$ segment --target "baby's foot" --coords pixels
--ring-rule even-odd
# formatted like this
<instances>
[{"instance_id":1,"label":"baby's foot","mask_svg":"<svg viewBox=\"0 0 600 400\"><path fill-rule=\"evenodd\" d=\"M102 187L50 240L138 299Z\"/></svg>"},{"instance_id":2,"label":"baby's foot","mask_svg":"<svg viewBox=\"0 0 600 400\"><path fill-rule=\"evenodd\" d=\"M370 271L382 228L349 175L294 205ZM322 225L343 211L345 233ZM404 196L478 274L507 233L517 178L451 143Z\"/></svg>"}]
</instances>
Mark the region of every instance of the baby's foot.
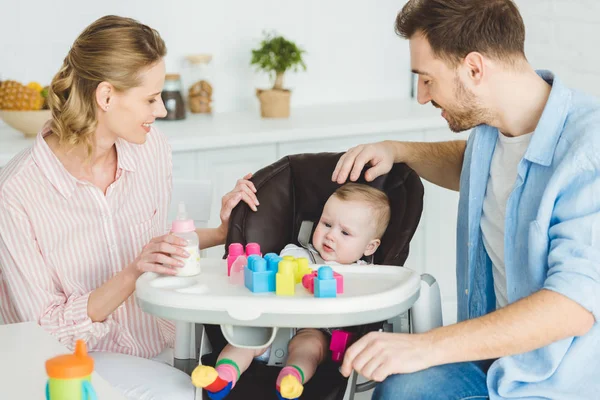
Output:
<instances>
[{"instance_id":1,"label":"baby's foot","mask_svg":"<svg viewBox=\"0 0 600 400\"><path fill-rule=\"evenodd\" d=\"M299 398L303 391L303 386L301 382L294 376L290 374L285 376L282 380L278 392L282 399L295 399Z\"/></svg>"},{"instance_id":2,"label":"baby's foot","mask_svg":"<svg viewBox=\"0 0 600 400\"><path fill-rule=\"evenodd\" d=\"M200 365L195 368L191 376L192 382L196 387L204 388L207 392L208 398L215 400L220 400L226 397L232 389L232 384L233 383L221 378L215 368L208 366Z\"/></svg>"}]
</instances>

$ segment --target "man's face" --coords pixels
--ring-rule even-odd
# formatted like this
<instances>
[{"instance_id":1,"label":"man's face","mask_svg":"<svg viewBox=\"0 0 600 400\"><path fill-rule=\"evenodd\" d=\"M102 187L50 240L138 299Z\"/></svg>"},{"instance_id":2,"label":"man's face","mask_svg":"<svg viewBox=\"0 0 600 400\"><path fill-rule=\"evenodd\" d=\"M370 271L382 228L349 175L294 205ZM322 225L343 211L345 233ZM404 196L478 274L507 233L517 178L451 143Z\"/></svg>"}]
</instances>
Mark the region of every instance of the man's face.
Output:
<instances>
[{"instance_id":1,"label":"man's face","mask_svg":"<svg viewBox=\"0 0 600 400\"><path fill-rule=\"evenodd\" d=\"M461 72L468 76L465 71L466 67L461 65L454 67L449 66L445 61L435 56L427 39L421 34L417 33L410 38L411 67L413 72L418 74L418 102L424 104L431 102L433 106L442 110L442 115L447 121L451 130L455 132L460 132L488 122L490 113L481 105L474 93L465 86Z\"/></svg>"}]
</instances>

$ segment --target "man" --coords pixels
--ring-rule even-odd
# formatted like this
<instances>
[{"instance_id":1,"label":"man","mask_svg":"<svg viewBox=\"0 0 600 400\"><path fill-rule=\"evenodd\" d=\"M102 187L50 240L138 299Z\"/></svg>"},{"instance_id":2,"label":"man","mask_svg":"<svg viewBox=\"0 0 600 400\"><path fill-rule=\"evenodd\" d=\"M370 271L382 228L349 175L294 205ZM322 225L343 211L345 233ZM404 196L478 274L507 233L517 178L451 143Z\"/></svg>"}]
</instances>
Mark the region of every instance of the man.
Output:
<instances>
[{"instance_id":1,"label":"man","mask_svg":"<svg viewBox=\"0 0 600 400\"><path fill-rule=\"evenodd\" d=\"M565 87L550 71L534 71L524 56L524 25L518 10L512 0L410 0L398 15L395 30L410 41L411 67L419 76L418 99L421 104L432 102L455 132L474 128L467 142L420 143L386 142L353 147L340 160L331 178L336 181L356 180L366 163L371 165L365 176L369 180L388 172L395 162L405 162L423 178L448 189L460 191L457 238L458 323L418 335L371 333L349 348L341 372L348 376L352 369L381 383L375 391L373 399L449 399L482 398L501 399L600 399L600 329L596 323L600 309L600 104L594 99Z\"/></svg>"}]
</instances>

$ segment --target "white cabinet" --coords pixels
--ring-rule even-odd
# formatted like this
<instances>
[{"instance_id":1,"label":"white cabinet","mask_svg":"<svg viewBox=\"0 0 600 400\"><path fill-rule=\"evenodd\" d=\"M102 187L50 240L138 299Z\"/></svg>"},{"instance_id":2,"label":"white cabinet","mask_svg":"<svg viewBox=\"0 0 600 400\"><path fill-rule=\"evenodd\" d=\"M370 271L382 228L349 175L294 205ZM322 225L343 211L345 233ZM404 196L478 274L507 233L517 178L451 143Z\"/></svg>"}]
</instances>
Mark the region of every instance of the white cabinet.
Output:
<instances>
[{"instance_id":1,"label":"white cabinet","mask_svg":"<svg viewBox=\"0 0 600 400\"><path fill-rule=\"evenodd\" d=\"M195 163L196 167L194 178L208 178L212 180L214 189L211 213L211 217L208 224L209 227L216 227L220 225L220 210L222 197L228 192L233 189L237 181L249 172L253 173L267 165L271 164L277 160L276 148L275 144L263 145L241 147L232 147L224 149L209 150L197 152ZM207 250L207 255L211 257L220 257L224 254L224 250L223 246L218 246Z\"/></svg>"}]
</instances>

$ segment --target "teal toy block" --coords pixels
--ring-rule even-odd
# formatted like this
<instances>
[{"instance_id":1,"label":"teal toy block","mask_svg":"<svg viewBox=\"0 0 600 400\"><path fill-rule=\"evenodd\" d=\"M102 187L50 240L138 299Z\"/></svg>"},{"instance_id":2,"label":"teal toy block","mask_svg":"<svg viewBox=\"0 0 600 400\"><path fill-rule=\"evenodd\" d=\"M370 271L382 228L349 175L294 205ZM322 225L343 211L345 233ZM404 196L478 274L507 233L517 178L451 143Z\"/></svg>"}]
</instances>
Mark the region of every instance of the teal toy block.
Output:
<instances>
[{"instance_id":1,"label":"teal toy block","mask_svg":"<svg viewBox=\"0 0 600 400\"><path fill-rule=\"evenodd\" d=\"M314 296L320 298L335 298L337 295L337 282L334 276L333 270L328 266L323 266L318 269L317 277L314 280Z\"/></svg>"},{"instance_id":2,"label":"teal toy block","mask_svg":"<svg viewBox=\"0 0 600 400\"><path fill-rule=\"evenodd\" d=\"M267 261L263 258L257 255L251 255L248 259L248 263L244 270L244 282L246 287L251 291L255 293L274 292L276 289L276 271L270 271L267 267Z\"/></svg>"},{"instance_id":3,"label":"teal toy block","mask_svg":"<svg viewBox=\"0 0 600 400\"><path fill-rule=\"evenodd\" d=\"M277 272L278 270L278 265L279 263L283 258L278 255L274 253L267 253L264 257L264 258L267 262L267 268L269 271L273 271Z\"/></svg>"}]
</instances>

